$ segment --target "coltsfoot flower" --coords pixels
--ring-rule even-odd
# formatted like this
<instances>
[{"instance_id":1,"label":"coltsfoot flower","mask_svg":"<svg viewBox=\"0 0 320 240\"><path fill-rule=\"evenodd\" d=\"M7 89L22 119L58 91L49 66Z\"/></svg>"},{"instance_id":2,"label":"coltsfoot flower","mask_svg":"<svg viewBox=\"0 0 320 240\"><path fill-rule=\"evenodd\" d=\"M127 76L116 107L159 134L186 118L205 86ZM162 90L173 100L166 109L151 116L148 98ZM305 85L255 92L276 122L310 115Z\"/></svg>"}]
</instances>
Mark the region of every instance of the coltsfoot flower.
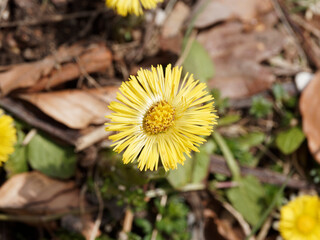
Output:
<instances>
[{"instance_id":1,"label":"coltsfoot flower","mask_svg":"<svg viewBox=\"0 0 320 240\"><path fill-rule=\"evenodd\" d=\"M7 161L10 154L14 152L14 145L17 139L16 138L16 130L13 125L13 119L9 116L4 114L2 110L0 108L0 166L5 162Z\"/></svg>"},{"instance_id":2,"label":"coltsfoot flower","mask_svg":"<svg viewBox=\"0 0 320 240\"><path fill-rule=\"evenodd\" d=\"M157 4L163 1L164 0L106 0L106 5L110 8L112 8L116 10L118 14L123 16L127 16L127 14L134 14L138 16L143 14L143 8L146 9L151 9L156 8Z\"/></svg>"},{"instance_id":3,"label":"coltsfoot flower","mask_svg":"<svg viewBox=\"0 0 320 240\"><path fill-rule=\"evenodd\" d=\"M320 239L320 199L316 196L300 196L281 208L280 215L279 230L284 240L311 240Z\"/></svg>"},{"instance_id":4,"label":"coltsfoot flower","mask_svg":"<svg viewBox=\"0 0 320 240\"><path fill-rule=\"evenodd\" d=\"M137 77L131 76L129 81L123 82L119 90L117 97L118 102L111 102L109 108L115 112L106 118L110 118L111 122L107 124L106 131L114 131L118 132L109 138L114 141L114 151L119 152L124 151L123 156L123 162L126 164L132 162L137 158L139 170L157 170L160 159L165 170L173 169L177 168L178 163L183 164L185 160L185 154L190 157L190 151L198 151L198 146L206 141L202 136L209 136L213 130L217 118L213 104L213 98L206 90L206 84L194 79L192 75L186 75L183 80L181 79L182 67L174 67L173 70L169 64L164 72L161 65L147 70L138 70Z\"/></svg>"}]
</instances>

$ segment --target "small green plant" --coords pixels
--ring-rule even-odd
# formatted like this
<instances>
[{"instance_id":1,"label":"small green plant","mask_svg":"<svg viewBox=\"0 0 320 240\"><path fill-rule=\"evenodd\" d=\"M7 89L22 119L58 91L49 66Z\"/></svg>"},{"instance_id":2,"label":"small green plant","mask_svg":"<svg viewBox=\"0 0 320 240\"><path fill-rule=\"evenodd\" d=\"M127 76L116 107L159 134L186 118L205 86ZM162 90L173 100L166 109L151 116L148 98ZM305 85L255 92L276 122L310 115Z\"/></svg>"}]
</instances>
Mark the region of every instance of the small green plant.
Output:
<instances>
[{"instance_id":1,"label":"small green plant","mask_svg":"<svg viewBox=\"0 0 320 240\"><path fill-rule=\"evenodd\" d=\"M249 113L257 118L261 118L265 117L272 112L272 106L273 106L272 102L261 96L256 96L252 98L252 105L250 109Z\"/></svg>"},{"instance_id":2,"label":"small green plant","mask_svg":"<svg viewBox=\"0 0 320 240\"><path fill-rule=\"evenodd\" d=\"M182 201L180 197L176 196L171 196L165 206L161 206L159 198L155 200L154 203L159 214L163 215L162 216L161 220L155 223L155 227L158 232L156 240L190 240L190 232L186 231L187 227L187 217L189 210L186 204ZM142 231L144 235L143 240L150 240L151 238L154 227L150 221L144 218L136 218L134 222L137 227Z\"/></svg>"}]
</instances>

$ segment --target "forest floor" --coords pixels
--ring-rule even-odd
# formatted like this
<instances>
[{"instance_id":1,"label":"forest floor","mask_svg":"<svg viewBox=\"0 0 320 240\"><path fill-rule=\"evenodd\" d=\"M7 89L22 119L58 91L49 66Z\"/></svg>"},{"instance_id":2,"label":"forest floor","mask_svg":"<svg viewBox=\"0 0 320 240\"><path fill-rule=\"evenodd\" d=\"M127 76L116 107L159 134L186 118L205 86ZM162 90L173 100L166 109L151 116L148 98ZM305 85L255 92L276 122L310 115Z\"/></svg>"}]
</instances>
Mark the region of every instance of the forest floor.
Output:
<instances>
[{"instance_id":1,"label":"forest floor","mask_svg":"<svg viewBox=\"0 0 320 240\"><path fill-rule=\"evenodd\" d=\"M320 190L320 114L317 109L320 104L320 14L320 2L312 0L164 0L156 9L145 11L143 15L122 17L99 0L0 0L0 108L15 119L18 139L14 152L0 170L0 239L11 240L43 239L152 240L208 240L279 239L280 208L298 195L318 195ZM160 64L183 66L183 73L193 73L196 79L207 83L209 91L214 97L219 120L214 132L192 157L176 170L140 171L135 163L124 166L121 154L114 153L104 125L110 102L115 100L118 87L141 68L146 69Z\"/></svg>"}]
</instances>

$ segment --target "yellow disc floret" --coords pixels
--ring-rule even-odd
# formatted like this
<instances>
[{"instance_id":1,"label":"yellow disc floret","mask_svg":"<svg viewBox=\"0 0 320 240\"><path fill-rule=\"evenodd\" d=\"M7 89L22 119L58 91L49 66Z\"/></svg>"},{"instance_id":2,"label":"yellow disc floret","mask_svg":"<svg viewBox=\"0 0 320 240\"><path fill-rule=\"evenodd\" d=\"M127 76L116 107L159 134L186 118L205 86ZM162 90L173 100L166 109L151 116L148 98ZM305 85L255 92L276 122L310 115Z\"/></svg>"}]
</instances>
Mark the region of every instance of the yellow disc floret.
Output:
<instances>
[{"instance_id":1,"label":"yellow disc floret","mask_svg":"<svg viewBox=\"0 0 320 240\"><path fill-rule=\"evenodd\" d=\"M165 132L173 125L174 121L175 114L175 110L167 101L163 100L153 105L147 112L144 118L143 123L143 127L145 131L149 134L154 134L163 133Z\"/></svg>"},{"instance_id":2,"label":"yellow disc floret","mask_svg":"<svg viewBox=\"0 0 320 240\"><path fill-rule=\"evenodd\" d=\"M307 215L300 215L302 216L298 217L296 224L298 231L299 231L306 234L312 232L312 231L316 225L316 221L315 218Z\"/></svg>"}]
</instances>

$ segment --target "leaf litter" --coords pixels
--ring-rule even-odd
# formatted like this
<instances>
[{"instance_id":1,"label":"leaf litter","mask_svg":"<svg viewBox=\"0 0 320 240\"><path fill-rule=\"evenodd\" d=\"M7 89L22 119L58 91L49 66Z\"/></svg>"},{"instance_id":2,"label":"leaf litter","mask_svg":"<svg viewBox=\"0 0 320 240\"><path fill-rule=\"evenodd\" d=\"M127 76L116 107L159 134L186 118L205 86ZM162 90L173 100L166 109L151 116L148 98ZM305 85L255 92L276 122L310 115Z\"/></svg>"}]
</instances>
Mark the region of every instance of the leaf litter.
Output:
<instances>
[{"instance_id":1,"label":"leaf litter","mask_svg":"<svg viewBox=\"0 0 320 240\"><path fill-rule=\"evenodd\" d=\"M299 98L294 88L293 77L299 70L315 72L318 68L319 36L318 14L313 5L302 5L293 1L285 5L281 2L252 0L166 1L154 11L146 12L145 18L119 18L111 11L100 11L105 7L103 2L90 1L77 5L75 1L52 1L48 4L29 0L23 0L10 4L0 3L1 16L0 49L0 106L17 118L18 133L22 140L17 143L17 151L5 168L9 173L1 172L0 207L5 217L13 217L16 221L52 219L56 226L44 234L62 238L78 231L87 239L93 239L100 233L102 239L157 239L192 239L191 234L197 239L243 239L251 234L250 239L275 239L279 234L266 222L277 221L277 211L281 206L278 196L285 201L293 194L319 192L320 173L319 166L308 157L309 150L315 160L319 162L317 131L317 74ZM208 143L183 166L168 175L136 172L135 167L120 164L119 156L110 152L108 137L103 125L108 112L107 105L113 100L121 79L125 80L141 66L173 63L177 62L213 89L222 125L216 129L224 141L223 151L217 140L209 136ZM240 173L237 179L230 170L230 154ZM268 219L263 223L261 219L262 211L272 206ZM93 214L80 215L82 210L89 211L92 206L98 207ZM287 11L296 7L303 8L297 12ZM260 135L256 142L249 136ZM289 170L294 172L293 177L288 177ZM279 84L274 92L273 83ZM15 169L12 164L22 164ZM262 229L257 235L255 229ZM285 185L286 191L280 189Z\"/></svg>"}]
</instances>

